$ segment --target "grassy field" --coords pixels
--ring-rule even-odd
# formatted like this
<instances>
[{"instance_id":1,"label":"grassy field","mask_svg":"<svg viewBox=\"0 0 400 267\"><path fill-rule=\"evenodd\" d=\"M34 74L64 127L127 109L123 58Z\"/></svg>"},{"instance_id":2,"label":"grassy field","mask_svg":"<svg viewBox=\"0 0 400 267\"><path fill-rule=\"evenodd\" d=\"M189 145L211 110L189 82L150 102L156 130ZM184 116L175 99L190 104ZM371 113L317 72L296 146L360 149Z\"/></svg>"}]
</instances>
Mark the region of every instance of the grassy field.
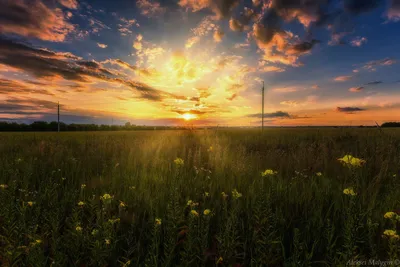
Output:
<instances>
[{"instance_id":1,"label":"grassy field","mask_svg":"<svg viewBox=\"0 0 400 267\"><path fill-rule=\"evenodd\" d=\"M342 266L359 261L398 260L400 242L396 232L398 216L396 210L400 208L400 131L395 129L266 129L263 134L258 130L145 131L129 132L31 133L0 133L0 266ZM339 162L347 154L366 161Z\"/></svg>"}]
</instances>

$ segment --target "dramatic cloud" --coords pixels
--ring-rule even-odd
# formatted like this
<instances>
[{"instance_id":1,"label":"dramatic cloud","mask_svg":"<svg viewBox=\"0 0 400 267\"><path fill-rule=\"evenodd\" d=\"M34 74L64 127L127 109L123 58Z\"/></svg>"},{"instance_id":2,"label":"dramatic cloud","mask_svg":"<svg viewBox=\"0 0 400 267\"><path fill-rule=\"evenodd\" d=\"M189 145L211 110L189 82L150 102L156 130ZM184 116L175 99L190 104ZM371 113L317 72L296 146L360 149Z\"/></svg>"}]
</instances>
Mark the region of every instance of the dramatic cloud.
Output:
<instances>
[{"instance_id":1,"label":"dramatic cloud","mask_svg":"<svg viewBox=\"0 0 400 267\"><path fill-rule=\"evenodd\" d=\"M100 43L97 43L97 46L104 49L108 47L108 45Z\"/></svg>"},{"instance_id":2,"label":"dramatic cloud","mask_svg":"<svg viewBox=\"0 0 400 267\"><path fill-rule=\"evenodd\" d=\"M0 32L5 33L10 33L20 35L26 37L32 37L47 41L60 42L64 41L69 33L73 32L75 28L72 24L68 22L66 16L61 9L52 9L39 0L1 0L0 17ZM64 4L72 3L75 1L68 1L64 0Z\"/></svg>"},{"instance_id":3,"label":"dramatic cloud","mask_svg":"<svg viewBox=\"0 0 400 267\"><path fill-rule=\"evenodd\" d=\"M58 0L59 3L65 7L71 9L76 9L78 8L78 4L77 0Z\"/></svg>"},{"instance_id":4,"label":"dramatic cloud","mask_svg":"<svg viewBox=\"0 0 400 267\"><path fill-rule=\"evenodd\" d=\"M363 37L357 37L353 39L350 43L351 45L356 47L360 47L365 43L367 42L367 38Z\"/></svg>"},{"instance_id":5,"label":"dramatic cloud","mask_svg":"<svg viewBox=\"0 0 400 267\"><path fill-rule=\"evenodd\" d=\"M136 4L141 10L141 14L148 17L154 17L164 13L166 9L163 7L162 7L160 3L155 0L137 0L136 3Z\"/></svg>"},{"instance_id":6,"label":"dramatic cloud","mask_svg":"<svg viewBox=\"0 0 400 267\"><path fill-rule=\"evenodd\" d=\"M360 92L364 90L364 87L353 87L348 90L351 92Z\"/></svg>"},{"instance_id":7,"label":"dramatic cloud","mask_svg":"<svg viewBox=\"0 0 400 267\"><path fill-rule=\"evenodd\" d=\"M383 3L383 0L344 0L344 6L345 10L353 14L357 15L363 13L368 12L376 8L382 3Z\"/></svg>"},{"instance_id":8,"label":"dramatic cloud","mask_svg":"<svg viewBox=\"0 0 400 267\"><path fill-rule=\"evenodd\" d=\"M353 77L351 76L339 76L335 78L334 81L340 82L344 82L349 80Z\"/></svg>"},{"instance_id":9,"label":"dramatic cloud","mask_svg":"<svg viewBox=\"0 0 400 267\"><path fill-rule=\"evenodd\" d=\"M35 94L50 95L54 95L54 94L44 89L40 89L40 88L43 84L35 84L29 81L26 83L16 81L7 79L1 79L0 77L0 95L3 94Z\"/></svg>"},{"instance_id":10,"label":"dramatic cloud","mask_svg":"<svg viewBox=\"0 0 400 267\"><path fill-rule=\"evenodd\" d=\"M241 24L241 22L239 20L232 18L229 21L229 25L231 30L234 31L243 31L245 27L245 25Z\"/></svg>"},{"instance_id":11,"label":"dramatic cloud","mask_svg":"<svg viewBox=\"0 0 400 267\"><path fill-rule=\"evenodd\" d=\"M113 70L104 68L100 63L93 61L84 61L77 57L69 53L59 53L48 50L40 49L0 37L0 63L18 69L22 70L39 78L47 79L60 77L68 81L83 82L88 82L92 79L97 79L108 82L120 84L128 87L140 94L142 98L152 100L160 100L164 97L174 97L173 95L155 89L145 84L139 82L126 79Z\"/></svg>"},{"instance_id":12,"label":"dramatic cloud","mask_svg":"<svg viewBox=\"0 0 400 267\"><path fill-rule=\"evenodd\" d=\"M219 18L224 18L229 17L230 14L234 8L235 7L236 7L239 2L239 0L180 0L178 4L183 7L189 9L190 9L194 12L207 8L211 9L217 16Z\"/></svg>"},{"instance_id":13,"label":"dramatic cloud","mask_svg":"<svg viewBox=\"0 0 400 267\"><path fill-rule=\"evenodd\" d=\"M214 41L219 43L220 42L221 42L224 35L225 35L223 31L219 29L214 32L213 37Z\"/></svg>"},{"instance_id":14,"label":"dramatic cloud","mask_svg":"<svg viewBox=\"0 0 400 267\"><path fill-rule=\"evenodd\" d=\"M264 118L289 118L292 116L289 113L281 111L275 111L277 112L270 113L266 113L264 114ZM248 117L255 118L262 118L262 114L260 113L256 113L258 114L252 114L248 115Z\"/></svg>"},{"instance_id":15,"label":"dramatic cloud","mask_svg":"<svg viewBox=\"0 0 400 267\"><path fill-rule=\"evenodd\" d=\"M400 1L398 0L391 0L390 3L390 7L387 14L388 19L394 21L400 21Z\"/></svg>"},{"instance_id":16,"label":"dramatic cloud","mask_svg":"<svg viewBox=\"0 0 400 267\"><path fill-rule=\"evenodd\" d=\"M260 71L263 72L283 72L286 70L284 69L279 67L273 66L265 66L261 68Z\"/></svg>"},{"instance_id":17,"label":"dramatic cloud","mask_svg":"<svg viewBox=\"0 0 400 267\"><path fill-rule=\"evenodd\" d=\"M288 48L288 53L291 54L299 55L309 53L315 44L317 44L321 42L313 39L311 42L304 42L297 44L294 45Z\"/></svg>"},{"instance_id":18,"label":"dramatic cloud","mask_svg":"<svg viewBox=\"0 0 400 267\"><path fill-rule=\"evenodd\" d=\"M355 107L337 107L336 110L338 112L346 113L351 114L356 112L360 112L366 110L361 108Z\"/></svg>"}]
</instances>

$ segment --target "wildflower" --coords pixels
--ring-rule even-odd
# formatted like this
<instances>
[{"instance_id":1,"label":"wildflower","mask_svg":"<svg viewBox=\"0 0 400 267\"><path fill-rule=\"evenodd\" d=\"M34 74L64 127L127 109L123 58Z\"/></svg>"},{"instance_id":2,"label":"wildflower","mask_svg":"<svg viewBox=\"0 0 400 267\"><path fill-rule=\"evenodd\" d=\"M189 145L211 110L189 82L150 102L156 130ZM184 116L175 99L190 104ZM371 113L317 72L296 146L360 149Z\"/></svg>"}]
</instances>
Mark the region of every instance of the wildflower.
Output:
<instances>
[{"instance_id":1,"label":"wildflower","mask_svg":"<svg viewBox=\"0 0 400 267\"><path fill-rule=\"evenodd\" d=\"M339 161L348 166L350 166L359 167L363 165L366 161L362 159L354 157L351 155L346 155L341 158L338 159Z\"/></svg>"},{"instance_id":2,"label":"wildflower","mask_svg":"<svg viewBox=\"0 0 400 267\"><path fill-rule=\"evenodd\" d=\"M126 207L126 204L124 202L120 201L119 207L122 208Z\"/></svg>"},{"instance_id":3,"label":"wildflower","mask_svg":"<svg viewBox=\"0 0 400 267\"><path fill-rule=\"evenodd\" d=\"M112 196L108 194L105 194L99 198L106 204L110 204L112 199Z\"/></svg>"},{"instance_id":4,"label":"wildflower","mask_svg":"<svg viewBox=\"0 0 400 267\"><path fill-rule=\"evenodd\" d=\"M38 239L34 241L37 243L35 244L41 244L42 242L42 240Z\"/></svg>"},{"instance_id":5,"label":"wildflower","mask_svg":"<svg viewBox=\"0 0 400 267\"><path fill-rule=\"evenodd\" d=\"M321 175L322 177L322 173L321 172L317 172L316 175L320 177Z\"/></svg>"},{"instance_id":6,"label":"wildflower","mask_svg":"<svg viewBox=\"0 0 400 267\"><path fill-rule=\"evenodd\" d=\"M221 257L220 256L216 262L216 264L219 264L223 262L223 258Z\"/></svg>"},{"instance_id":7,"label":"wildflower","mask_svg":"<svg viewBox=\"0 0 400 267\"><path fill-rule=\"evenodd\" d=\"M34 205L34 202L30 201L26 203L28 204L27 205L31 207Z\"/></svg>"},{"instance_id":8,"label":"wildflower","mask_svg":"<svg viewBox=\"0 0 400 267\"><path fill-rule=\"evenodd\" d=\"M82 206L81 207L85 205L86 204L82 201L79 201L78 204L78 206Z\"/></svg>"},{"instance_id":9,"label":"wildflower","mask_svg":"<svg viewBox=\"0 0 400 267\"><path fill-rule=\"evenodd\" d=\"M210 146L207 151L210 152L214 151L213 150L213 146Z\"/></svg>"},{"instance_id":10,"label":"wildflower","mask_svg":"<svg viewBox=\"0 0 400 267\"><path fill-rule=\"evenodd\" d=\"M98 230L97 229L93 229L91 233L93 235L91 236L96 236L98 234Z\"/></svg>"},{"instance_id":11,"label":"wildflower","mask_svg":"<svg viewBox=\"0 0 400 267\"><path fill-rule=\"evenodd\" d=\"M178 157L178 158L175 159L174 162L176 165L180 166L184 165L184 160Z\"/></svg>"},{"instance_id":12,"label":"wildflower","mask_svg":"<svg viewBox=\"0 0 400 267\"><path fill-rule=\"evenodd\" d=\"M110 245L111 242L110 239L105 239L105 243L106 245Z\"/></svg>"},{"instance_id":13,"label":"wildflower","mask_svg":"<svg viewBox=\"0 0 400 267\"><path fill-rule=\"evenodd\" d=\"M205 192L204 195L205 197L209 197L210 193L209 195L209 192Z\"/></svg>"},{"instance_id":14,"label":"wildflower","mask_svg":"<svg viewBox=\"0 0 400 267\"><path fill-rule=\"evenodd\" d=\"M224 200L229 196L224 192L221 193L221 194Z\"/></svg>"},{"instance_id":15,"label":"wildflower","mask_svg":"<svg viewBox=\"0 0 400 267\"><path fill-rule=\"evenodd\" d=\"M212 212L211 211L210 209L205 209L203 213L203 214L207 216L208 215Z\"/></svg>"},{"instance_id":16,"label":"wildflower","mask_svg":"<svg viewBox=\"0 0 400 267\"><path fill-rule=\"evenodd\" d=\"M343 190L343 193L346 195L356 196L358 194L352 189L354 188L349 187L351 188L347 188Z\"/></svg>"},{"instance_id":17,"label":"wildflower","mask_svg":"<svg viewBox=\"0 0 400 267\"><path fill-rule=\"evenodd\" d=\"M190 213L194 216L198 217L199 215L197 211L195 210L191 210L191 212Z\"/></svg>"},{"instance_id":18,"label":"wildflower","mask_svg":"<svg viewBox=\"0 0 400 267\"><path fill-rule=\"evenodd\" d=\"M191 206L193 202L192 200L188 200L187 205L187 206Z\"/></svg>"},{"instance_id":19,"label":"wildflower","mask_svg":"<svg viewBox=\"0 0 400 267\"><path fill-rule=\"evenodd\" d=\"M162 224L162 220L160 218L156 218L155 221L155 225L158 226Z\"/></svg>"},{"instance_id":20,"label":"wildflower","mask_svg":"<svg viewBox=\"0 0 400 267\"><path fill-rule=\"evenodd\" d=\"M0 188L3 189L7 189L8 187L8 185L4 184L0 184Z\"/></svg>"},{"instance_id":21,"label":"wildflower","mask_svg":"<svg viewBox=\"0 0 400 267\"><path fill-rule=\"evenodd\" d=\"M86 188L86 184L82 184L81 187L81 189L85 189Z\"/></svg>"},{"instance_id":22,"label":"wildflower","mask_svg":"<svg viewBox=\"0 0 400 267\"><path fill-rule=\"evenodd\" d=\"M238 199L238 198L242 197L242 194L240 193L235 189L232 191L232 195L234 199Z\"/></svg>"},{"instance_id":23,"label":"wildflower","mask_svg":"<svg viewBox=\"0 0 400 267\"><path fill-rule=\"evenodd\" d=\"M261 173L262 177L271 176L278 174L276 173L278 172L270 169L268 169L266 170L265 171Z\"/></svg>"},{"instance_id":24,"label":"wildflower","mask_svg":"<svg viewBox=\"0 0 400 267\"><path fill-rule=\"evenodd\" d=\"M64 181L67 179L64 177L61 178L63 182Z\"/></svg>"},{"instance_id":25,"label":"wildflower","mask_svg":"<svg viewBox=\"0 0 400 267\"><path fill-rule=\"evenodd\" d=\"M137 188L134 186L130 186L129 189L131 190L135 190Z\"/></svg>"},{"instance_id":26,"label":"wildflower","mask_svg":"<svg viewBox=\"0 0 400 267\"><path fill-rule=\"evenodd\" d=\"M75 226L77 227L75 228L77 232L81 232L82 231L82 227L78 225L79 226Z\"/></svg>"},{"instance_id":27,"label":"wildflower","mask_svg":"<svg viewBox=\"0 0 400 267\"><path fill-rule=\"evenodd\" d=\"M396 213L394 212L387 212L384 214L384 218L391 219L396 217Z\"/></svg>"},{"instance_id":28,"label":"wildflower","mask_svg":"<svg viewBox=\"0 0 400 267\"><path fill-rule=\"evenodd\" d=\"M383 234L388 237L391 238L397 238L395 239L399 238L399 237L396 232L395 230L385 230Z\"/></svg>"}]
</instances>

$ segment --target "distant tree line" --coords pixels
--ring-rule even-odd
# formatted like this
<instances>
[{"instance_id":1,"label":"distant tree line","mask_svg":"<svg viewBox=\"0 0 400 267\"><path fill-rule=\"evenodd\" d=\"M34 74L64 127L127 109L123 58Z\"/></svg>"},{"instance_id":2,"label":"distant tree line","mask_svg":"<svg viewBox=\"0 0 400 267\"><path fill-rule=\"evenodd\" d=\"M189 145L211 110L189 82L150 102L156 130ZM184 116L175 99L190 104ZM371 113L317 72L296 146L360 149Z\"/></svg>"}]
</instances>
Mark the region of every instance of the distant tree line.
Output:
<instances>
[{"instance_id":1,"label":"distant tree line","mask_svg":"<svg viewBox=\"0 0 400 267\"><path fill-rule=\"evenodd\" d=\"M400 127L400 122L387 122L385 123L384 123L380 126L383 127Z\"/></svg>"},{"instance_id":2,"label":"distant tree line","mask_svg":"<svg viewBox=\"0 0 400 267\"><path fill-rule=\"evenodd\" d=\"M182 127L152 126L141 126L130 124L129 122L124 125L109 125L101 124L103 125L91 124L68 124L60 122L60 131L105 131L138 130L152 130L183 129ZM0 122L0 131L3 132L36 131L40 132L44 131L53 132L58 130L58 123L54 121L52 122L40 121L36 121L30 124L11 122Z\"/></svg>"}]
</instances>

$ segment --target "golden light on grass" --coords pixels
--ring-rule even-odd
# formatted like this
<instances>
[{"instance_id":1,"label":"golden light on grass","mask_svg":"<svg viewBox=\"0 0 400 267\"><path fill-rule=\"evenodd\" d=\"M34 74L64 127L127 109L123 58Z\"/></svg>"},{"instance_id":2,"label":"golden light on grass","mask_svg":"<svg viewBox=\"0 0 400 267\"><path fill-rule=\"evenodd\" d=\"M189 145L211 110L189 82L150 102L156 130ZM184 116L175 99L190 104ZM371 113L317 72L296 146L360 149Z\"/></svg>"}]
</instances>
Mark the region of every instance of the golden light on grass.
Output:
<instances>
[{"instance_id":1,"label":"golden light on grass","mask_svg":"<svg viewBox=\"0 0 400 267\"><path fill-rule=\"evenodd\" d=\"M197 118L198 117L194 114L188 113L184 113L183 115L182 113L182 118L187 121L192 120Z\"/></svg>"}]
</instances>

